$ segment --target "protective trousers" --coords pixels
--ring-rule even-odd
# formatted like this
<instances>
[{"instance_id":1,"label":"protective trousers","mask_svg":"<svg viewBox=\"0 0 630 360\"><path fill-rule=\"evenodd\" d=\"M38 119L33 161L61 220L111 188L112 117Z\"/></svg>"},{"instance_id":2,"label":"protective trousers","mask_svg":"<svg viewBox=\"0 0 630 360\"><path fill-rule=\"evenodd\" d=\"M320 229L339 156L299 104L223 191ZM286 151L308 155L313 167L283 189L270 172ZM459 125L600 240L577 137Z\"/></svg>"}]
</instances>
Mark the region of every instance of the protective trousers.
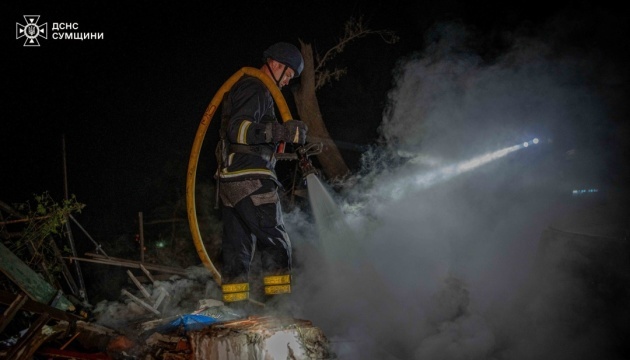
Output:
<instances>
[{"instance_id":1,"label":"protective trousers","mask_svg":"<svg viewBox=\"0 0 630 360\"><path fill-rule=\"evenodd\" d=\"M222 182L220 193L223 204L222 211L223 220L222 267L222 280L223 302L230 302L248 300L250 291L249 274L255 251L260 251L265 295L291 293L291 281L290 277L291 265L291 243L283 223L281 206L278 193L278 187L274 180L268 179Z\"/></svg>"}]
</instances>

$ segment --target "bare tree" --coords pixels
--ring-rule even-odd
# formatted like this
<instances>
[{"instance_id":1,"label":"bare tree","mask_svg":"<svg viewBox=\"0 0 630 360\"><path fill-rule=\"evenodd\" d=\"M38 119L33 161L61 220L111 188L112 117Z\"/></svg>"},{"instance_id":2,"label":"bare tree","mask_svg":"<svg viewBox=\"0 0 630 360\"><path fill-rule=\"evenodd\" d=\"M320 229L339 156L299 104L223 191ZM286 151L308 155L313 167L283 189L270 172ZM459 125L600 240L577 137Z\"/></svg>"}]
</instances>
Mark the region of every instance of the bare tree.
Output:
<instances>
[{"instance_id":1,"label":"bare tree","mask_svg":"<svg viewBox=\"0 0 630 360\"><path fill-rule=\"evenodd\" d=\"M396 43L398 39L394 32L387 30L370 30L364 23L362 17L356 19L352 18L345 23L343 35L339 39L336 45L329 49L322 55L313 52L312 45L300 40L301 51L304 59L304 69L300 78L300 84L293 93L299 116L309 127L309 137L311 141L324 143L323 152L317 157L325 175L331 179L343 177L349 173L349 169L329 133L323 120L316 95L316 91L320 89L327 83L338 80L347 72L347 68L338 68L330 69L326 66L335 56L341 53L350 42L369 35L378 35L388 44Z\"/></svg>"}]
</instances>

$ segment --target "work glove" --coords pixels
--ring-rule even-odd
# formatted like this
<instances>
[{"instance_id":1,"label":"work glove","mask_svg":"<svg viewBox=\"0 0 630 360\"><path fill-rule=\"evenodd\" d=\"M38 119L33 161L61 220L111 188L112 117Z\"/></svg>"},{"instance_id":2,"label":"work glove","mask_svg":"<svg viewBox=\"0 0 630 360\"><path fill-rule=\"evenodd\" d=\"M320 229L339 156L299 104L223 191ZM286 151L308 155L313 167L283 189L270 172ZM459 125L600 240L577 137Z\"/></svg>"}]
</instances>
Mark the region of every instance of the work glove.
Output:
<instances>
[{"instance_id":1,"label":"work glove","mask_svg":"<svg viewBox=\"0 0 630 360\"><path fill-rule=\"evenodd\" d=\"M283 141L289 143L304 144L306 139L306 134L308 127L303 122L296 120L289 120L281 124L275 121L266 124L265 135L267 142L272 142L277 143Z\"/></svg>"},{"instance_id":2,"label":"work glove","mask_svg":"<svg viewBox=\"0 0 630 360\"><path fill-rule=\"evenodd\" d=\"M307 126L304 122L297 120L289 120L283 123L284 126L287 130L289 139L286 141L295 144L304 144L306 139L306 134L308 130Z\"/></svg>"},{"instance_id":3,"label":"work glove","mask_svg":"<svg viewBox=\"0 0 630 360\"><path fill-rule=\"evenodd\" d=\"M289 131L281 124L276 121L266 123L265 134L265 141L268 143L277 143L281 141L287 141L289 135Z\"/></svg>"}]
</instances>

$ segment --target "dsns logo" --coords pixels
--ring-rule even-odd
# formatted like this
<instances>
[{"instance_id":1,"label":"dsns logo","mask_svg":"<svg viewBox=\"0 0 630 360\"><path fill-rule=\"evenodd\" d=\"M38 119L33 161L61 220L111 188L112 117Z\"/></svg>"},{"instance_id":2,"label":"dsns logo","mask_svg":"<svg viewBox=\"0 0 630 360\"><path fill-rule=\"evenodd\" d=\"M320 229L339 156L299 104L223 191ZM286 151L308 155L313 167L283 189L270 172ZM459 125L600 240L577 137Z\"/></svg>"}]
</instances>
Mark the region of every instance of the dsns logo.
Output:
<instances>
[{"instance_id":1,"label":"dsns logo","mask_svg":"<svg viewBox=\"0 0 630 360\"><path fill-rule=\"evenodd\" d=\"M39 47L40 45L38 39L38 37L45 39L47 38L47 23L40 25L37 24L40 16L38 15L25 15L23 16L26 21L25 25L19 24L21 23L16 23L16 39L21 39L19 38L26 37L24 45L26 47Z\"/></svg>"}]
</instances>

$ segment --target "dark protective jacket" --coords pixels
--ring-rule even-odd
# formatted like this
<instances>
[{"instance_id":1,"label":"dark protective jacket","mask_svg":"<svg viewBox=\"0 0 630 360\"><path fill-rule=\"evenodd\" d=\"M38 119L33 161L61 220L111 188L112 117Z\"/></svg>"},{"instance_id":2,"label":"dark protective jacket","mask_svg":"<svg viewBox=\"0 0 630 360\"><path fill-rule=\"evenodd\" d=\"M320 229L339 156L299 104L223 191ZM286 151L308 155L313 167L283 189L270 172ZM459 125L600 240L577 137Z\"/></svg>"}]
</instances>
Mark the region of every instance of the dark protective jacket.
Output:
<instances>
[{"instance_id":1,"label":"dark protective jacket","mask_svg":"<svg viewBox=\"0 0 630 360\"><path fill-rule=\"evenodd\" d=\"M276 121L273 98L264 83L255 77L243 76L232 88L224 100L223 105L224 114L227 113L229 117L225 126L225 136L228 142L226 162L219 171L219 177L222 182L231 181L238 181L248 179L277 179L274 168L276 162L271 155L275 152L276 144L266 142L265 128L267 122ZM259 152L264 152L264 156L237 150L234 145L244 150L244 145Z\"/></svg>"}]
</instances>

